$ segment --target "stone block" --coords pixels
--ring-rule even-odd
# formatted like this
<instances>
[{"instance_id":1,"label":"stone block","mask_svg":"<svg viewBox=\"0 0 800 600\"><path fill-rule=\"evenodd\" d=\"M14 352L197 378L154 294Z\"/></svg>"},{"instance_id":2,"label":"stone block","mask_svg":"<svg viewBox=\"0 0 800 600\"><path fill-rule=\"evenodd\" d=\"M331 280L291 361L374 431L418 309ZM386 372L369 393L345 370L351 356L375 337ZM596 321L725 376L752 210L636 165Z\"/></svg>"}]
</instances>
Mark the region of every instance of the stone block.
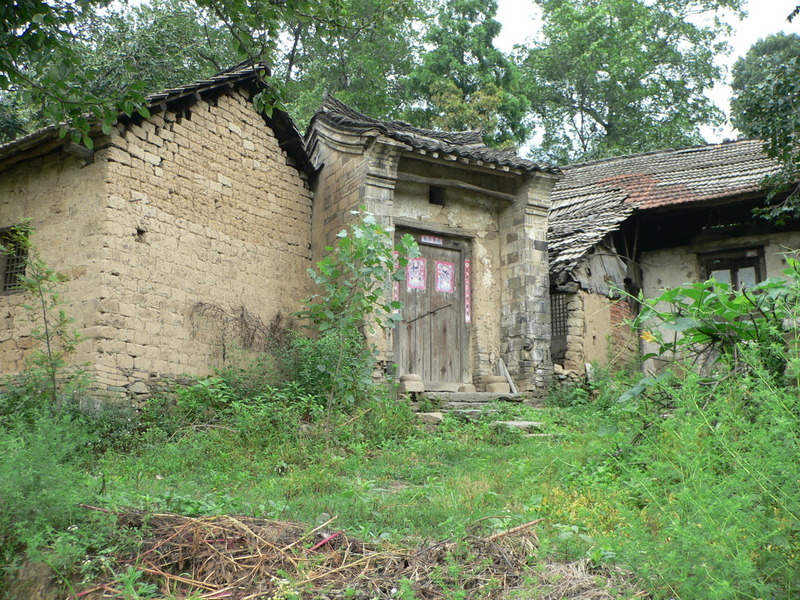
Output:
<instances>
[{"instance_id":1,"label":"stone block","mask_svg":"<svg viewBox=\"0 0 800 600\"><path fill-rule=\"evenodd\" d=\"M418 381L416 382L422 381L422 377L420 375L416 374L404 374L399 377L399 382L403 382Z\"/></svg>"},{"instance_id":2,"label":"stone block","mask_svg":"<svg viewBox=\"0 0 800 600\"><path fill-rule=\"evenodd\" d=\"M489 383L485 385L486 392L493 393L510 393L510 386L507 382L505 383Z\"/></svg>"},{"instance_id":3,"label":"stone block","mask_svg":"<svg viewBox=\"0 0 800 600\"><path fill-rule=\"evenodd\" d=\"M425 391L425 387L422 381L408 381L399 383L398 388L398 392L402 394L407 393L419 393Z\"/></svg>"}]
</instances>

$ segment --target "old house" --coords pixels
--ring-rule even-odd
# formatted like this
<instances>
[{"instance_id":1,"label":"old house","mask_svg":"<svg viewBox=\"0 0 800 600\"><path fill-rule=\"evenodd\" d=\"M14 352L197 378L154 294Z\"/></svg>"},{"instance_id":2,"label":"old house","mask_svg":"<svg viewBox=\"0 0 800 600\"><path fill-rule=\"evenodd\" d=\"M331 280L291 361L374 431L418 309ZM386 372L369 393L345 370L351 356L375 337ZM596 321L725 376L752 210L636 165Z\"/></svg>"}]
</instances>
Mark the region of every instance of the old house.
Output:
<instances>
[{"instance_id":1,"label":"old house","mask_svg":"<svg viewBox=\"0 0 800 600\"><path fill-rule=\"evenodd\" d=\"M362 205L398 234L411 233L418 243L423 255L407 266L406 281L397 286L396 294L404 304L400 326L377 341L383 363L401 375L419 375L427 389L470 389L497 374L501 359L520 391L544 391L551 372L546 234L550 196L559 171L483 145L480 132L452 133L418 129L401 122L385 122L372 119L328 97L313 119L306 140L311 161L320 170L314 185L314 238L330 241L351 217L350 211Z\"/></svg>"},{"instance_id":2,"label":"old house","mask_svg":"<svg viewBox=\"0 0 800 600\"><path fill-rule=\"evenodd\" d=\"M49 265L68 276L63 295L83 341L74 362L87 365L101 391L145 397L166 377L207 374L237 348L256 349L311 292L307 269L352 217L349 211L364 206L397 232L413 234L423 254L409 266L407 280L393 291L406 304L401 327L378 341L385 369L418 376L428 389L471 389L505 366L521 391L544 391L551 372L546 232L550 195L559 171L484 146L479 132L443 133L369 119L329 97L313 120L304 145L290 118L277 110L271 118L257 113L250 102L260 83L252 67L240 66L208 79L150 97L150 118L123 118L108 136L93 130L94 151L65 143L52 127L0 147L0 235L27 218L35 229L31 239ZM3 259L4 288L0 298L0 364L5 374L21 370L32 346L31 324L16 282L22 257Z\"/></svg>"},{"instance_id":3,"label":"old house","mask_svg":"<svg viewBox=\"0 0 800 600\"><path fill-rule=\"evenodd\" d=\"M800 228L798 223L779 225L753 217L753 209L765 203L760 181L777 167L761 152L761 141L748 140L622 157L568 167L553 194L549 232L554 361L567 369L583 371L585 363L593 361L612 363L628 361L637 354L639 342L623 322L635 307L616 292L621 289L637 294L641 289L646 297L657 297L662 289L713 277L742 288L767 278L782 276L787 251L800 247Z\"/></svg>"},{"instance_id":4,"label":"old house","mask_svg":"<svg viewBox=\"0 0 800 600\"><path fill-rule=\"evenodd\" d=\"M62 294L77 331L86 339L78 347L75 364L86 364L102 390L133 395L146 394L161 377L207 373L232 347L253 345L262 331L280 324L281 316L299 308L299 299L309 294L306 270L311 260L311 169L300 138L290 119L276 110L271 119L254 111L250 98L259 85L252 67L238 67L201 82L160 93L150 98L151 118L123 118L107 136L94 130L94 152L65 143L51 127L0 147L0 237L23 219L30 219L34 230L32 240L45 262L68 277ZM20 257L0 261L4 274L0 305L0 366L5 374L21 370L32 345L30 320L17 285Z\"/></svg>"}]
</instances>

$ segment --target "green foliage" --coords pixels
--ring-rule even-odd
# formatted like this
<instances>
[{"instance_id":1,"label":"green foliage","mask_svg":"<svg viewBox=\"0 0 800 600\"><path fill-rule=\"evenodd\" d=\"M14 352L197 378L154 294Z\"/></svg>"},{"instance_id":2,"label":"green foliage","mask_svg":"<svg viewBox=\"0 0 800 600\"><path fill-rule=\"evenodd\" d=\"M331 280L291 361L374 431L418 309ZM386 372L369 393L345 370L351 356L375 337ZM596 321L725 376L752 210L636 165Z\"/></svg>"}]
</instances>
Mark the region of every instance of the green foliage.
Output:
<instances>
[{"instance_id":1,"label":"green foliage","mask_svg":"<svg viewBox=\"0 0 800 600\"><path fill-rule=\"evenodd\" d=\"M798 197L797 181L800 174L800 145L800 112L796 109L800 96L800 39L797 35L776 34L757 41L744 57L735 63L733 85L734 95L731 101L733 123L744 135L764 140L764 152L780 164L780 171L764 179L764 185L769 190L768 199L772 199L791 192L782 202L766 207L763 214L779 222L800 215L800 203Z\"/></svg>"},{"instance_id":2,"label":"green foliage","mask_svg":"<svg viewBox=\"0 0 800 600\"><path fill-rule=\"evenodd\" d=\"M37 528L63 529L75 522L79 509L77 503L86 499L89 477L79 469L81 458L85 456L86 444L89 439L85 431L66 414L58 415L41 414L34 423L9 423L0 430L0 479L3 483L0 489L0 545L16 545L25 537L26 529Z\"/></svg>"},{"instance_id":3,"label":"green foliage","mask_svg":"<svg viewBox=\"0 0 800 600\"><path fill-rule=\"evenodd\" d=\"M140 83L145 93L152 93L202 79L239 62L240 58L233 46L232 36L208 10L201 10L188 0L156 0L150 3L133 6L123 6L117 11L90 14L86 20L80 23L80 41L76 40L84 68L91 69L96 76L90 83L90 91L95 94L123 95L126 88L136 82Z\"/></svg>"},{"instance_id":4,"label":"green foliage","mask_svg":"<svg viewBox=\"0 0 800 600\"><path fill-rule=\"evenodd\" d=\"M34 350L29 360L31 368L26 378L29 385L40 384L46 388L53 403L59 402L62 384L59 380L60 373L67 365L66 358L73 353L82 338L70 327L73 321L63 309L59 289L66 277L48 266L41 257L37 249L31 242L32 229L26 224L11 229L7 248L0 246L0 252L17 254L25 257L25 271L17 277L17 288L24 292L28 301L23 305L35 324L30 336L41 344Z\"/></svg>"},{"instance_id":5,"label":"green foliage","mask_svg":"<svg viewBox=\"0 0 800 600\"><path fill-rule=\"evenodd\" d=\"M728 284L712 280L676 287L651 300L640 299L642 308L634 323L635 327L646 330L642 338L658 344L658 351L643 358L661 356L667 353L674 357L694 356L715 359L719 356L735 363L743 343L752 345L761 355L765 363L777 374L783 373L787 363L787 333L796 327L798 297L800 293L800 261L786 256L789 267L785 270L788 280L774 278L761 282L746 290L735 290Z\"/></svg>"},{"instance_id":6,"label":"green foliage","mask_svg":"<svg viewBox=\"0 0 800 600\"><path fill-rule=\"evenodd\" d=\"M745 351L743 359L749 361L750 371L718 380L712 387L696 375L688 374L680 381L667 377L620 404L621 426L632 438L616 453L620 478L626 483L632 506L641 516L643 523L627 525L625 533L635 541L618 551L646 577L675 597L719 598L792 597L800 588L795 561L800 544L800 504L790 490L800 474L794 457L800 443L797 389L776 386L770 370L764 367L756 353Z\"/></svg>"},{"instance_id":7,"label":"green foliage","mask_svg":"<svg viewBox=\"0 0 800 600\"><path fill-rule=\"evenodd\" d=\"M231 55L269 64L277 62L284 28L313 26L331 31L357 31L358 23L349 22L345 0L267 2L196 0L192 3L166 2L150 7L144 6L125 11L105 0L56 1L22 0L0 8L0 91L17 96L24 105L39 108L38 122L65 124L61 133L91 148L93 144L91 134L100 128L106 133L121 114L149 116L144 93L148 86L194 73L194 67L217 62L216 66L228 67ZM263 80L269 87L254 100L257 107L269 113L281 100L277 83L264 73ZM143 80L129 74L128 67L144 74ZM160 44L161 56L157 56L155 44ZM386 15L393 5L387 3Z\"/></svg>"},{"instance_id":8,"label":"green foliage","mask_svg":"<svg viewBox=\"0 0 800 600\"><path fill-rule=\"evenodd\" d=\"M326 426L329 435L333 410L337 404L356 405L372 366L371 352L365 349L360 352L354 347L358 345L358 332L363 328L374 333L374 326L383 329L394 326L401 303L391 299L391 284L401 278L400 267L405 266L408 258L418 256L418 249L411 235L406 234L392 248L391 235L371 214L361 211L353 213L360 219L351 226L351 231L341 230L336 247L326 247L328 255L317 264L317 270L309 269L309 275L320 291L305 302L306 309L299 314L337 347L336 353L323 353L315 367L319 372L328 374Z\"/></svg>"},{"instance_id":9,"label":"green foliage","mask_svg":"<svg viewBox=\"0 0 800 600\"><path fill-rule=\"evenodd\" d=\"M418 23L421 16L420 3L413 0L346 0L344 4L349 24L347 28L333 29L321 22L289 23L287 29L287 38L291 41L284 50L284 58L276 66L276 76L285 85L285 100L294 118L304 125L318 109L324 93L329 93L351 106L374 118L392 118L408 101L403 79L412 68L416 52L420 50L421 38Z\"/></svg>"},{"instance_id":10,"label":"green foliage","mask_svg":"<svg viewBox=\"0 0 800 600\"><path fill-rule=\"evenodd\" d=\"M81 142L91 148L92 141L89 135L93 119L98 120L105 129L115 122L119 113L146 112L141 86L136 84L126 87L121 95L114 99L93 93L86 84L96 76L96 71L83 65L80 53L74 45L78 25L94 11L102 9L109 4L108 0L86 0L79 2L59 0L45 2L40 0L23 0L0 7L0 90L6 92L20 92L21 103L39 107L43 119L51 124L70 123L71 129L62 127L62 136L69 134L74 142Z\"/></svg>"},{"instance_id":11,"label":"green foliage","mask_svg":"<svg viewBox=\"0 0 800 600\"><path fill-rule=\"evenodd\" d=\"M639 0L536 0L543 12L544 23L540 40L529 49L520 47L518 54L524 85L538 123L544 128L544 136L539 155L548 160L563 163L700 143L699 125L720 123L723 115L705 95L707 90L722 78L723 73L713 58L728 49L718 38L731 30L721 17L725 10L741 15L742 0L678 0L666 2L647 2ZM701 25L697 14L714 15Z\"/></svg>"},{"instance_id":12,"label":"green foliage","mask_svg":"<svg viewBox=\"0 0 800 600\"><path fill-rule=\"evenodd\" d=\"M416 125L456 131L482 129L487 142L494 145L522 144L530 133L525 123L527 104L519 89L519 77L515 66L493 43L500 30L500 24L495 18L497 11L497 0L441 0L433 3L429 26L423 39L430 49L422 53L418 64L409 75L407 85L413 97L412 106L406 111L405 118Z\"/></svg>"}]
</instances>

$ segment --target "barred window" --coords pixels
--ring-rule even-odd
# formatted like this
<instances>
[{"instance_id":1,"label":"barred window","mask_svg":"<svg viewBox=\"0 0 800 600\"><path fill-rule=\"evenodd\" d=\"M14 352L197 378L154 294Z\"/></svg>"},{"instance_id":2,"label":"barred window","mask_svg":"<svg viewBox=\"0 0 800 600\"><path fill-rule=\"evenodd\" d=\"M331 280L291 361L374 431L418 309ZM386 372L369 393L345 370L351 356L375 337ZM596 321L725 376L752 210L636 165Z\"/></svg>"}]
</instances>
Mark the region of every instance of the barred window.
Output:
<instances>
[{"instance_id":1,"label":"barred window","mask_svg":"<svg viewBox=\"0 0 800 600\"><path fill-rule=\"evenodd\" d=\"M568 314L567 307L568 295L564 293L552 293L550 298L551 300L551 324L553 337L566 338L567 334L567 320Z\"/></svg>"},{"instance_id":2,"label":"barred window","mask_svg":"<svg viewBox=\"0 0 800 600\"><path fill-rule=\"evenodd\" d=\"M2 289L0 291L4 293L22 289L20 278L25 274L27 255L27 249L22 245L15 241L16 234L12 230L9 229L0 231L0 245L4 249L0 254L0 273L2 273Z\"/></svg>"}]
</instances>

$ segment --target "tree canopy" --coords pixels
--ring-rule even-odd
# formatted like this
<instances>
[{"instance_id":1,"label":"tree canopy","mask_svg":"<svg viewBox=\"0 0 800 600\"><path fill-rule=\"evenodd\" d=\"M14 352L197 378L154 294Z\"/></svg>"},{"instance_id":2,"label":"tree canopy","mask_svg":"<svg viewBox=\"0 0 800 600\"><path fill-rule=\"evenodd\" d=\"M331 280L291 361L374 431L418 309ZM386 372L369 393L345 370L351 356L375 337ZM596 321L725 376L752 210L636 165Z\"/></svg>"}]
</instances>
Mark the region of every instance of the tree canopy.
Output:
<instances>
[{"instance_id":1,"label":"tree canopy","mask_svg":"<svg viewBox=\"0 0 800 600\"><path fill-rule=\"evenodd\" d=\"M542 10L544 23L541 36L532 47L519 49L517 53L525 87L538 125L544 129L540 157L560 163L700 143L699 125L719 124L724 116L704 93L724 76L721 68L714 63L715 56L728 50L721 37L731 29L720 17L726 10L733 15L741 15L741 0L535 0ZM705 14L714 18L704 22L698 18Z\"/></svg>"},{"instance_id":2,"label":"tree canopy","mask_svg":"<svg viewBox=\"0 0 800 600\"><path fill-rule=\"evenodd\" d=\"M420 50L420 33L414 26L416 20L422 17L421 9L414 0L343 0L348 20L348 27L333 28L317 21L288 23L281 59L275 63L276 77L285 88L285 101L293 116L301 122L306 122L319 107L323 94L327 92L366 114L378 118L396 116L405 105L407 95L402 81L413 66L414 58Z\"/></svg>"},{"instance_id":3,"label":"tree canopy","mask_svg":"<svg viewBox=\"0 0 800 600\"><path fill-rule=\"evenodd\" d=\"M247 0L155 0L135 6L111 4L109 0L18 0L13 7L0 5L0 135L8 139L42 123L69 123L73 137L91 143L88 132L91 119L109 127L120 113L145 112L145 93L195 80L247 58L269 64L273 75L264 74L265 92L257 100L257 109L288 105L293 116L304 123L318 107L324 91L330 92L355 108L377 118L401 118L416 126L446 129L483 129L487 143L499 146L528 144L535 125L536 158L558 163L702 142L698 126L720 122L722 115L704 94L723 74L713 59L727 48L720 38L729 30L723 17L740 14L742 0L534 0L543 10L544 25L539 39L508 56L494 45L499 31L496 0L282 0L276 3Z\"/></svg>"},{"instance_id":4,"label":"tree canopy","mask_svg":"<svg viewBox=\"0 0 800 600\"><path fill-rule=\"evenodd\" d=\"M100 121L106 131L121 113L131 114L136 111L147 116L144 91L147 83L139 79L113 88L110 92L100 84L108 72L106 66L84 59L85 53L94 54L102 44L96 39L83 39L80 34L92 30L91 22L114 19L110 0L18 0L0 5L0 93L19 93L28 106L37 107L45 121L70 124L72 137L91 146L88 134L91 118ZM279 2L252 2L248 0L193 0L192 7L196 16L216 19L218 29L225 29L231 45L240 59L245 57L261 62L272 63L278 54L281 34L287 23L320 23L336 29L348 26L342 0L283 0ZM266 94L256 99L263 109L277 101L268 86ZM151 26L157 30L161 25L156 18ZM169 40L162 38L160 43L167 45ZM162 47L163 55L168 56L166 47ZM98 24L95 32L105 28Z\"/></svg>"},{"instance_id":5,"label":"tree canopy","mask_svg":"<svg viewBox=\"0 0 800 600\"><path fill-rule=\"evenodd\" d=\"M484 130L489 142L499 145L511 142L524 143L529 132L525 124L527 102L520 92L518 74L515 66L508 57L495 47L494 42L502 27L496 19L497 0L440 0L433 3L429 24L424 39L427 49L408 78L408 84L413 100L413 106L407 113L408 120L422 126L453 130L476 129Z\"/></svg>"},{"instance_id":6,"label":"tree canopy","mask_svg":"<svg viewBox=\"0 0 800 600\"><path fill-rule=\"evenodd\" d=\"M797 185L800 175L800 35L776 34L757 41L744 57L740 58L734 66L732 113L734 125L746 136L763 139L765 152L781 164L780 172L767 179L766 183L770 190L770 198L790 191L786 200L767 209L767 215L778 220L791 216L800 217L800 190Z\"/></svg>"}]
</instances>

